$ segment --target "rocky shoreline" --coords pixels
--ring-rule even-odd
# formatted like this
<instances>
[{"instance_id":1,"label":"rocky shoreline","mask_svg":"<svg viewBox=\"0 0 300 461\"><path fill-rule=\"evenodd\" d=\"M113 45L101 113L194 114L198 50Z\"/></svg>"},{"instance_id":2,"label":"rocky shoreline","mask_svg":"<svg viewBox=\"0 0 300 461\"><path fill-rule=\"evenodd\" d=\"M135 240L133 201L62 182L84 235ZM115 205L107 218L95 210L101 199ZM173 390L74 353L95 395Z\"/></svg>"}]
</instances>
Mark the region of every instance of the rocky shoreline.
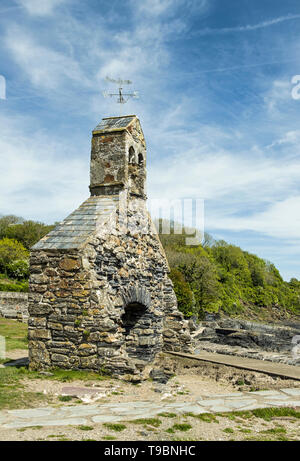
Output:
<instances>
[{"instance_id":1,"label":"rocky shoreline","mask_svg":"<svg viewBox=\"0 0 300 461\"><path fill-rule=\"evenodd\" d=\"M300 366L300 322L294 322L290 321L279 324L263 324L245 320L229 318L202 322L197 325L191 320L190 325L195 351L195 353L205 350L205 351L245 357Z\"/></svg>"}]
</instances>

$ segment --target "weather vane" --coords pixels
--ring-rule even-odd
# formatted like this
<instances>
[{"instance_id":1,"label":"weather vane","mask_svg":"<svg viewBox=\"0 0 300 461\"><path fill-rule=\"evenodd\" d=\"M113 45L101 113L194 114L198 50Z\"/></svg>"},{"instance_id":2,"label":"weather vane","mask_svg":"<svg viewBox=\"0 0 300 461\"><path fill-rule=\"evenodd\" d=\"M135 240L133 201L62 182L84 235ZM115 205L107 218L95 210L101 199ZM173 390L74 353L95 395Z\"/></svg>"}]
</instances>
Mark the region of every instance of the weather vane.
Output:
<instances>
[{"instance_id":1,"label":"weather vane","mask_svg":"<svg viewBox=\"0 0 300 461\"><path fill-rule=\"evenodd\" d=\"M118 93L108 93L107 91L103 91L103 96L106 97L104 98L117 96L117 102L120 104L124 104L131 98L135 98L136 100L139 96L137 91L133 91L132 93L124 93L123 90L123 86L126 85L132 84L133 83L129 80L121 80L120 78L117 80L111 78L107 76L106 80L113 83L118 84Z\"/></svg>"}]
</instances>

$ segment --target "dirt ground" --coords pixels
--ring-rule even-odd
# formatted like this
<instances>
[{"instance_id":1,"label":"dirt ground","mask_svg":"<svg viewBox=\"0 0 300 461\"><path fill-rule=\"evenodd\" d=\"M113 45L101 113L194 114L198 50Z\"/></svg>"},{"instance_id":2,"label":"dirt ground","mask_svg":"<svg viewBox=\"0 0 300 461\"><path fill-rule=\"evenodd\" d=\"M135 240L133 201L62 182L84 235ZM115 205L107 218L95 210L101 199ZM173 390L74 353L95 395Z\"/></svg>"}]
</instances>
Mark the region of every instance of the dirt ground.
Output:
<instances>
[{"instance_id":1,"label":"dirt ground","mask_svg":"<svg viewBox=\"0 0 300 461\"><path fill-rule=\"evenodd\" d=\"M22 441L53 440L59 441L75 440L164 441L185 441L261 440L300 440L300 419L291 416L277 417L267 421L252 414L235 416L231 413L198 417L164 413L150 420L137 422L127 421L109 425L101 424L94 424L90 426L37 427L22 429L0 429L0 440ZM134 384L111 378L100 380L60 382L43 375L43 379L32 379L24 378L22 382L27 391L44 393L49 403L37 406L68 406L80 403L84 404L80 397L75 397L63 403L59 398L67 387L80 388L99 389L101 396L96 403L119 403L147 400L154 403L177 402L193 402L200 396L211 396L233 392L239 390L261 390L294 387L300 387L300 382L273 377L259 373L240 370L230 367L185 359L164 358L164 364L174 370L174 376L164 385L150 379L138 384ZM8 354L14 359L26 356L26 351L20 350ZM87 403L94 401L92 396Z\"/></svg>"}]
</instances>

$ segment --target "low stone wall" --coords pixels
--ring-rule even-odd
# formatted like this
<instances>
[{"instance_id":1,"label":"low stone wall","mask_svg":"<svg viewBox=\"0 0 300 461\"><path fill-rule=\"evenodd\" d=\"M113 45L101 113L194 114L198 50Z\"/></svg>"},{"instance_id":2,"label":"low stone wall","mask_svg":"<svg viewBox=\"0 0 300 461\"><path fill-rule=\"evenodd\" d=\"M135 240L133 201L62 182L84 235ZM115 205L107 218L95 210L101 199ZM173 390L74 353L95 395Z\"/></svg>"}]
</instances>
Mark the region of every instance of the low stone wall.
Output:
<instances>
[{"instance_id":1,"label":"low stone wall","mask_svg":"<svg viewBox=\"0 0 300 461\"><path fill-rule=\"evenodd\" d=\"M6 318L22 320L22 321L27 322L28 318L28 293L18 292L0 292L0 317L4 317Z\"/></svg>"}]
</instances>

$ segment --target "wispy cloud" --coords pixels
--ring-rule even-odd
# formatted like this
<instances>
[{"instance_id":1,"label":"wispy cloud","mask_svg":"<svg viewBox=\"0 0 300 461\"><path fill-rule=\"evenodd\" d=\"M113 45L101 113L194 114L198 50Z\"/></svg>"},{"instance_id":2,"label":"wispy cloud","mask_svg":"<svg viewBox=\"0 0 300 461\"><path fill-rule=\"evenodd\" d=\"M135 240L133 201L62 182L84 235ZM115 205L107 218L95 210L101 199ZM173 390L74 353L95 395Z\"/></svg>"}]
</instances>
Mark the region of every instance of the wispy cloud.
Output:
<instances>
[{"instance_id":1,"label":"wispy cloud","mask_svg":"<svg viewBox=\"0 0 300 461\"><path fill-rule=\"evenodd\" d=\"M37 121L27 116L14 116L0 114L1 135L0 140L1 182L0 206L1 214L15 214L30 219L34 218L50 222L62 218L76 207L84 199L88 181L88 157L80 156L80 148L67 137L66 139L55 137L43 130Z\"/></svg>"},{"instance_id":2,"label":"wispy cloud","mask_svg":"<svg viewBox=\"0 0 300 461\"><path fill-rule=\"evenodd\" d=\"M196 197L205 199L206 226L217 235L249 247L249 242L242 239L242 234L249 232L254 235L251 250L262 248L260 256L277 254L273 239L280 238L291 250L286 256L286 265L300 256L298 216L300 164L299 157L299 102L291 98L291 76L300 72L289 63L298 62L299 48L291 22L300 19L299 8L292 14L278 13L276 8L265 8L264 17L273 19L261 21L261 16L253 14L253 24L226 28L229 20L241 25L241 17L245 17L239 2L228 2L235 6L226 17L223 6L218 13L218 2L202 0L126 0L119 2L88 0L84 2L61 0L15 0L16 9L4 19L0 17L3 38L0 49L7 67L9 97L0 108L0 161L2 166L0 188L0 213L14 213L49 222L63 218L83 201L88 193L90 131L103 116L118 115L121 108L110 99L103 99L101 90L114 88L104 80L106 76L133 80L132 89L140 91L140 102L128 102L124 111L138 114L141 120L148 148L148 198ZM266 28L263 40L254 40L249 32ZM205 48L199 45L201 35L207 35ZM62 133L65 126L72 127L72 135ZM213 23L221 24L219 29L204 27ZM276 23L285 33L277 36ZM105 8L95 8L96 3L103 4ZM262 235L266 250L260 246ZM13 2L4 0L6 6Z\"/></svg>"},{"instance_id":3,"label":"wispy cloud","mask_svg":"<svg viewBox=\"0 0 300 461\"><path fill-rule=\"evenodd\" d=\"M64 3L69 0L16 0L18 4L26 10L30 15L37 16L47 16L53 13L55 9L56 8Z\"/></svg>"},{"instance_id":4,"label":"wispy cloud","mask_svg":"<svg viewBox=\"0 0 300 461\"><path fill-rule=\"evenodd\" d=\"M281 201L272 204L265 210L247 217L235 216L227 216L221 215L212 217L209 221L210 228L223 228L227 230L240 231L251 231L258 232L273 237L282 238L297 245L298 249L300 248L300 195L296 196L293 196Z\"/></svg>"},{"instance_id":5,"label":"wispy cloud","mask_svg":"<svg viewBox=\"0 0 300 461\"><path fill-rule=\"evenodd\" d=\"M282 23L283 22L300 19L300 14L288 14L290 15L283 16L269 20L263 21L259 23L251 25L238 26L234 27L214 28L205 28L196 32L197 35L202 36L211 35L224 34L238 32L246 32L265 28Z\"/></svg>"},{"instance_id":6,"label":"wispy cloud","mask_svg":"<svg viewBox=\"0 0 300 461\"><path fill-rule=\"evenodd\" d=\"M78 82L82 85L86 85L88 81L82 71L78 62L66 54L52 49L42 45L33 37L29 31L15 25L11 25L5 37L5 41L7 48L16 62L22 70L29 78L32 84L38 87L51 90L63 85L65 80Z\"/></svg>"}]
</instances>

